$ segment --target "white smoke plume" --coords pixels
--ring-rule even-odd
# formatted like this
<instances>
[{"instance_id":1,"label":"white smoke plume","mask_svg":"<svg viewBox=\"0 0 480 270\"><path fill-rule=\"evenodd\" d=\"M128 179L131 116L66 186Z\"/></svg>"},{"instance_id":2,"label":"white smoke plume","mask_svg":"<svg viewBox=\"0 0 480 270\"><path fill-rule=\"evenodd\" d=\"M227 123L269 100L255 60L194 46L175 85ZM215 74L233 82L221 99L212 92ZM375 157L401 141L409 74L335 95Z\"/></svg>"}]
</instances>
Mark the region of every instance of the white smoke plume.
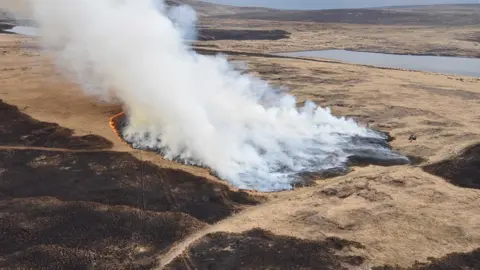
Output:
<instances>
[{"instance_id":1,"label":"white smoke plume","mask_svg":"<svg viewBox=\"0 0 480 270\"><path fill-rule=\"evenodd\" d=\"M303 108L297 108L295 97L277 91L264 81L235 71L225 58L220 56L203 56L193 52L183 40L193 33L185 30L197 21L187 7L167 9L161 1L149 0L43 0L32 2L35 20L39 23L41 37L46 48L56 51L59 66L74 79L83 85L86 93L103 98L114 96L124 102L130 122L123 135L136 146L162 149L165 157L212 168L220 178L224 179L236 187L264 191L290 189L298 173L323 170L344 166L352 148L380 151L385 156L399 157L383 148L351 146L351 136L382 137L367 129L359 126L353 121L333 116L330 111L308 101Z\"/></svg>"},{"instance_id":2,"label":"white smoke plume","mask_svg":"<svg viewBox=\"0 0 480 270\"><path fill-rule=\"evenodd\" d=\"M191 41L196 40L197 36L196 26L197 18L195 10L191 7L187 5L181 5L170 8L168 14L169 18L173 21L177 28L181 32L183 39Z\"/></svg>"}]
</instances>

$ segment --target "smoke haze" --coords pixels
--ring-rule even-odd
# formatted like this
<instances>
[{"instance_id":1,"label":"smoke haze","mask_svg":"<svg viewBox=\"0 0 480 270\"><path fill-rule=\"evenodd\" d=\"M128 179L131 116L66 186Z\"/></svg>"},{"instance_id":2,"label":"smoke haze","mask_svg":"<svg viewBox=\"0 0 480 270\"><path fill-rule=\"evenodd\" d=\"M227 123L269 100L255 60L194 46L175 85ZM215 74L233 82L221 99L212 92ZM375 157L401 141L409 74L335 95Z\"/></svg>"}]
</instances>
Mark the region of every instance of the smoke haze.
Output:
<instances>
[{"instance_id":1,"label":"smoke haze","mask_svg":"<svg viewBox=\"0 0 480 270\"><path fill-rule=\"evenodd\" d=\"M182 160L186 163L210 167L221 178L226 180L236 187L264 191L273 191L291 188L291 184L298 180L298 173L319 171L334 168L345 168L348 157L354 153L374 153L386 159L406 159L379 145L354 143L356 137L368 137L384 140L381 135L357 125L354 121L333 116L328 109L321 108L310 102L297 109L295 97L273 88L266 82L234 70L223 56L198 56L183 39L194 36L195 15L189 7L166 8L161 1L147 0L85 0L79 1L43 0L32 2L34 16L40 27L41 40L47 49L55 51L58 65L66 75L82 85L85 93L107 100L113 96L123 101L130 122L122 135L136 147L160 149L166 158Z\"/></svg>"},{"instance_id":2,"label":"smoke haze","mask_svg":"<svg viewBox=\"0 0 480 270\"><path fill-rule=\"evenodd\" d=\"M181 33L183 38L187 40L196 40L197 35L196 28L197 17L194 9L189 6L185 5L178 6L172 7L169 11L168 15L172 21L173 21L177 28Z\"/></svg>"}]
</instances>

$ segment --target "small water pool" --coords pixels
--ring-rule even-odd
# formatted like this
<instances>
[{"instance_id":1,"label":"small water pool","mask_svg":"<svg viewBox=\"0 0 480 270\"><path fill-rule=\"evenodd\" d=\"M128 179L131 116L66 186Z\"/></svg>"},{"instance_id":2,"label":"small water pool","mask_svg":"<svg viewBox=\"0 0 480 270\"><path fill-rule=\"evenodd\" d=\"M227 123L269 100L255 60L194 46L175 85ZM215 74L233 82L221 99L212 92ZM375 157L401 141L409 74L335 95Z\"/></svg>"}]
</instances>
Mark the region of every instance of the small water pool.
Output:
<instances>
[{"instance_id":1,"label":"small water pool","mask_svg":"<svg viewBox=\"0 0 480 270\"><path fill-rule=\"evenodd\" d=\"M10 29L4 30L6 32L14 33L29 36L40 36L39 29L35 27L21 26L16 26Z\"/></svg>"},{"instance_id":2,"label":"small water pool","mask_svg":"<svg viewBox=\"0 0 480 270\"><path fill-rule=\"evenodd\" d=\"M312 57L332 59L357 64L369 65L381 67L406 69L458 75L467 76L480 77L480 59L474 58L453 57L433 56L405 55L386 54L380 53L361 52L342 50L322 50L318 51L306 51L279 53L274 53L277 55L295 57Z\"/></svg>"}]
</instances>

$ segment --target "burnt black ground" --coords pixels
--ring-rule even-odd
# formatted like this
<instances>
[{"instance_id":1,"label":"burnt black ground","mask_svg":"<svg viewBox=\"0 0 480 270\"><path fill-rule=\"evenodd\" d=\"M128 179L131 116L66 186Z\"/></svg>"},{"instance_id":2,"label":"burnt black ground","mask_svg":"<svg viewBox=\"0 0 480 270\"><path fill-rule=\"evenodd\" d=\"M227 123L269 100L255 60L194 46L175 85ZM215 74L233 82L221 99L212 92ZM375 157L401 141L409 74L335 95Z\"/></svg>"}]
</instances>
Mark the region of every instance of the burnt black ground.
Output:
<instances>
[{"instance_id":1,"label":"burnt black ground","mask_svg":"<svg viewBox=\"0 0 480 270\"><path fill-rule=\"evenodd\" d=\"M1 150L0 155L0 167L3 171L0 183L0 199L7 199L49 196L65 201L87 201L110 205L123 205L156 212L183 212L205 222L214 222L226 217L241 209L243 205L255 205L260 201L246 193L230 191L226 186L209 181L201 177L195 176L181 170L163 169L147 162L142 162L127 153L109 152L95 152L77 153L31 150Z\"/></svg>"},{"instance_id":2,"label":"burnt black ground","mask_svg":"<svg viewBox=\"0 0 480 270\"><path fill-rule=\"evenodd\" d=\"M19 111L16 107L0 102L0 268L16 269L21 268L82 269L94 267L98 269L114 269L149 268L154 265L156 256L176 242L206 225L225 218L247 207L262 202L264 198L243 192L232 191L226 186L180 170L161 168L151 163L139 160L129 153L109 151L112 142L98 136L90 136L88 141L74 135L72 130L61 127L56 124L38 121ZM147 251L141 252L137 250L141 247ZM109 128L107 118L104 127Z\"/></svg>"},{"instance_id":3,"label":"burnt black ground","mask_svg":"<svg viewBox=\"0 0 480 270\"><path fill-rule=\"evenodd\" d=\"M328 238L324 241L317 241L303 240L291 237L274 235L270 232L260 229L254 229L240 234L219 232L208 235L195 243L188 251L168 265L165 269L208 269L212 270L249 269L324 269L341 270L349 267L362 265L366 259L358 256L338 255L340 251L347 252L353 248L360 249L364 248L360 243L348 241L337 238Z\"/></svg>"},{"instance_id":4,"label":"burnt black ground","mask_svg":"<svg viewBox=\"0 0 480 270\"><path fill-rule=\"evenodd\" d=\"M319 241L303 240L286 236L280 236L261 229L254 229L243 233L233 233L219 232L208 235L194 243L185 253L169 264L166 268L170 270L204 269L219 270L240 269L244 270L269 269L320 269L325 270L332 269L355 269L360 266L359 270L363 269L366 258L354 255L356 250L360 250L364 248L360 243L332 237ZM462 253L452 253L440 258L429 258L427 263L418 262L407 268L386 265L373 267L372 270L475 270L480 269L480 248L470 252Z\"/></svg>"},{"instance_id":5,"label":"burnt black ground","mask_svg":"<svg viewBox=\"0 0 480 270\"><path fill-rule=\"evenodd\" d=\"M429 258L429 263L421 263L417 262L414 266L407 268L403 268L396 266L385 266L375 267L371 270L475 270L480 269L480 249L477 249L470 252L462 253L452 253L445 256L441 258Z\"/></svg>"},{"instance_id":6,"label":"burnt black ground","mask_svg":"<svg viewBox=\"0 0 480 270\"><path fill-rule=\"evenodd\" d=\"M5 269L33 268L54 269L87 269L91 268L102 269L117 267L124 269L130 267L149 269L156 262L150 257L160 250L166 249L174 242L203 227L203 223L190 216L180 213L163 213L144 211L123 206L115 206L109 207L89 202L65 202L49 197L28 198L0 201L0 268ZM141 252L140 248L145 248L146 252Z\"/></svg>"},{"instance_id":7,"label":"burnt black ground","mask_svg":"<svg viewBox=\"0 0 480 270\"><path fill-rule=\"evenodd\" d=\"M290 37L290 33L284 30L251 30L245 29L241 30L229 29L217 29L205 28L203 29L199 29L198 40L202 41L211 40L275 40L286 39Z\"/></svg>"},{"instance_id":8,"label":"burnt black ground","mask_svg":"<svg viewBox=\"0 0 480 270\"><path fill-rule=\"evenodd\" d=\"M480 143L469 147L456 156L438 163L428 165L423 167L424 171L443 178L452 184L460 187L469 188L480 189Z\"/></svg>"}]
</instances>

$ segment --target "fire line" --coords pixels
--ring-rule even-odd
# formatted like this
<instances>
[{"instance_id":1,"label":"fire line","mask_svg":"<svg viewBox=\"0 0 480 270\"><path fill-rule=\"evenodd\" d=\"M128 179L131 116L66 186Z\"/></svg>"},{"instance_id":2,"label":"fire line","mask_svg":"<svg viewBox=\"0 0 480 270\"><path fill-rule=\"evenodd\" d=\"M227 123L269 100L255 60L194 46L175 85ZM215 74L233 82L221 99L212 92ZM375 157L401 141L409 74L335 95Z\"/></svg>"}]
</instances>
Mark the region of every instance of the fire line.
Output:
<instances>
[{"instance_id":1,"label":"fire line","mask_svg":"<svg viewBox=\"0 0 480 270\"><path fill-rule=\"evenodd\" d=\"M115 133L120 141L124 143L130 147L132 146L128 143L128 142L124 140L120 133L120 131L118 127L115 122L116 119L123 116L124 118L125 114L124 112L121 112L109 118L109 124L114 133Z\"/></svg>"}]
</instances>

